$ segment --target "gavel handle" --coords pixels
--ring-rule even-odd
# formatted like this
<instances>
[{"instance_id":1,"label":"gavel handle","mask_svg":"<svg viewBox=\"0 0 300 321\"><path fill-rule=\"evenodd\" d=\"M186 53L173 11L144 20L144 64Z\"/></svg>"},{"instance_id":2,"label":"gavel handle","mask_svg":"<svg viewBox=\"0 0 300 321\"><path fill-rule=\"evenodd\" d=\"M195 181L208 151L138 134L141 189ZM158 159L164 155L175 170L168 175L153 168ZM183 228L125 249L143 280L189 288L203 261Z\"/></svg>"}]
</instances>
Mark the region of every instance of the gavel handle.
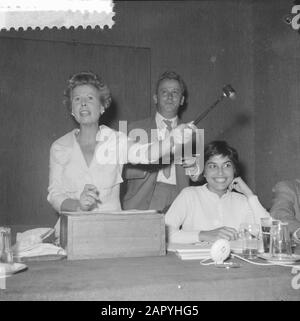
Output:
<instances>
[{"instance_id":1,"label":"gavel handle","mask_svg":"<svg viewBox=\"0 0 300 321\"><path fill-rule=\"evenodd\" d=\"M191 122L195 125L203 119L204 119L209 112L225 97L223 95L209 107L203 112L193 121Z\"/></svg>"}]
</instances>

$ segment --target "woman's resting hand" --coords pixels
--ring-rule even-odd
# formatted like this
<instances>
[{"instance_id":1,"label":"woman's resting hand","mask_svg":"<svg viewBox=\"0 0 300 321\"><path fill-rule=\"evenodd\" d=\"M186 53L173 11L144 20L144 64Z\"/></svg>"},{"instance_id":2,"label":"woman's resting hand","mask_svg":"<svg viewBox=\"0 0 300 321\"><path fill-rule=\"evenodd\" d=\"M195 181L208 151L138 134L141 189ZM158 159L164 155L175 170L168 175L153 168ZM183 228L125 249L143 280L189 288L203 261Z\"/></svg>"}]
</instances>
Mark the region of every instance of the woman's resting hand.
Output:
<instances>
[{"instance_id":1,"label":"woman's resting hand","mask_svg":"<svg viewBox=\"0 0 300 321\"><path fill-rule=\"evenodd\" d=\"M249 197L253 195L253 193L251 189L248 186L243 180L241 177L238 177L234 178L230 186L229 187L230 190L234 189L238 192L243 194L247 197Z\"/></svg>"},{"instance_id":2,"label":"woman's resting hand","mask_svg":"<svg viewBox=\"0 0 300 321\"><path fill-rule=\"evenodd\" d=\"M235 240L238 238L238 233L236 229L229 227L224 226L213 230L207 231L200 231L199 234L199 241L215 241L219 239Z\"/></svg>"}]
</instances>

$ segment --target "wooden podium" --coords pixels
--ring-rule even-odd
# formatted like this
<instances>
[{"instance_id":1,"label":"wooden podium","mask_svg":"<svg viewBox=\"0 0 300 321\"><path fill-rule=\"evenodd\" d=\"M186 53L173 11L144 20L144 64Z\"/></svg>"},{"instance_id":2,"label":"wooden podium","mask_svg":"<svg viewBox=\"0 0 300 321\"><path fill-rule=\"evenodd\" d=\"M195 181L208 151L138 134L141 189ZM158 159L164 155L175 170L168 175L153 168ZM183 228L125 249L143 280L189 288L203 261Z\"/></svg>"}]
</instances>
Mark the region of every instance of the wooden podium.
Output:
<instances>
[{"instance_id":1,"label":"wooden podium","mask_svg":"<svg viewBox=\"0 0 300 321\"><path fill-rule=\"evenodd\" d=\"M130 211L108 212L61 212L61 218L60 239L61 245L67 252L67 256L69 260L123 257L160 256L166 254L165 228L164 215L155 211L150 210L148 211L132 210Z\"/></svg>"}]
</instances>

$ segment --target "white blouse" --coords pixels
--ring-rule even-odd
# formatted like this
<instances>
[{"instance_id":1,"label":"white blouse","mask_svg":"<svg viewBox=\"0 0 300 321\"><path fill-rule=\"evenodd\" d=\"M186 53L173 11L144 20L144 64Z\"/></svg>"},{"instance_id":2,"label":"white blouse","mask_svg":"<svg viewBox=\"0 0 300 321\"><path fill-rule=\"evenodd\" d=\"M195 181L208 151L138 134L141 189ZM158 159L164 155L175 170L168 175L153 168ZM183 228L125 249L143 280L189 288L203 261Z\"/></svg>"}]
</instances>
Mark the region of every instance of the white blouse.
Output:
<instances>
[{"instance_id":1,"label":"white blouse","mask_svg":"<svg viewBox=\"0 0 300 321\"><path fill-rule=\"evenodd\" d=\"M166 226L172 231L169 235L169 242L174 243L194 243L199 241L199 232L211 230L225 226L234 228L238 230L241 223L247 222L260 224L260 217L269 217L269 214L260 203L256 195L254 195L248 198L242 194L228 191L221 197L209 190L206 184L202 186L184 188L174 201L166 214L165 219Z\"/></svg>"},{"instance_id":2,"label":"white blouse","mask_svg":"<svg viewBox=\"0 0 300 321\"><path fill-rule=\"evenodd\" d=\"M122 176L122 169L124 164L128 162L137 162L148 163L148 157L140 157L150 144L133 144L124 133L115 131L103 125L99 127L96 137L97 144L94 156L89 166L87 165L79 145L76 138L79 129L75 129L55 141L52 145L50 151L50 168L48 194L47 199L57 212L59 212L63 201L69 198L74 199L79 199L80 195L84 188L85 184L92 184L96 186L99 192L99 196L102 203L94 210L109 211L116 211L121 209L119 194L120 190L120 183L123 182Z\"/></svg>"}]
</instances>

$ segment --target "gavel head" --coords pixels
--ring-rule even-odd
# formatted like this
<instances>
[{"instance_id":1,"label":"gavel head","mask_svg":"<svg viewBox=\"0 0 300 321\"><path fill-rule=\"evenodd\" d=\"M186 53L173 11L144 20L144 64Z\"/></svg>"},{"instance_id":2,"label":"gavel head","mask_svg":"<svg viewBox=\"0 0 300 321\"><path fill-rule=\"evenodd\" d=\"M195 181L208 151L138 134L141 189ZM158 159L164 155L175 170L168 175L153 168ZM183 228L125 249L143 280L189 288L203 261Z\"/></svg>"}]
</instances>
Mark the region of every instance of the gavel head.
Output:
<instances>
[{"instance_id":1,"label":"gavel head","mask_svg":"<svg viewBox=\"0 0 300 321\"><path fill-rule=\"evenodd\" d=\"M231 85L227 84L229 85L224 86L223 89L223 93L222 91L223 96L231 99L235 99L236 95L236 93L234 89L233 89Z\"/></svg>"}]
</instances>

